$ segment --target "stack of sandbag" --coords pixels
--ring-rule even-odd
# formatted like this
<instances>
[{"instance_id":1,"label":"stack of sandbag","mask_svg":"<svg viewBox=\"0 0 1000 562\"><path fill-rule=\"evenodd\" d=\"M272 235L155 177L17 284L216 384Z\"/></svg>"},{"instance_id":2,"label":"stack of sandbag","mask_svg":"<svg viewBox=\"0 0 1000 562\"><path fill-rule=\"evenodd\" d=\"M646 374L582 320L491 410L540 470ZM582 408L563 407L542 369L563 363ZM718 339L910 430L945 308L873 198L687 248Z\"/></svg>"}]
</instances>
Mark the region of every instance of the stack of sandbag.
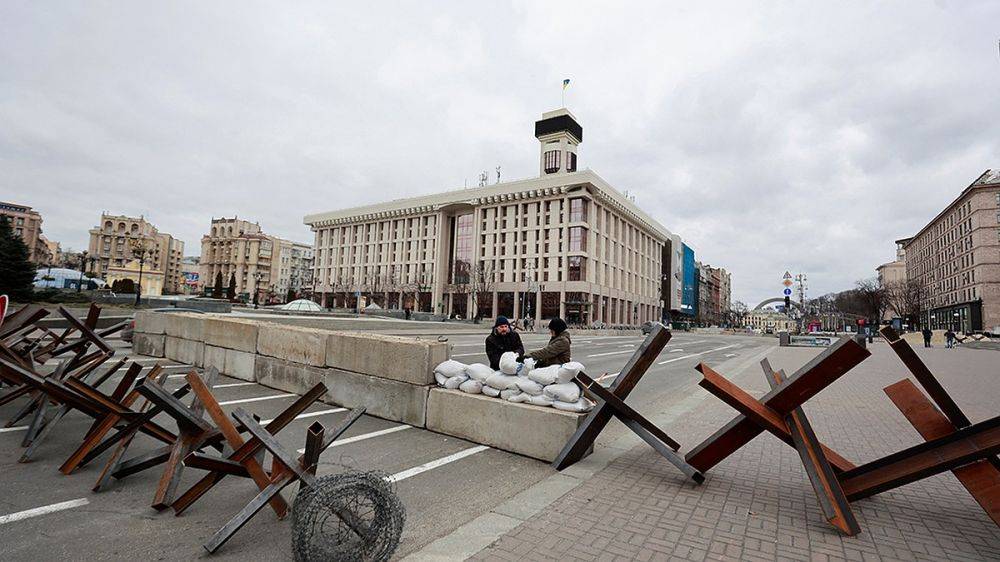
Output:
<instances>
[{"instance_id":1,"label":"stack of sandbag","mask_svg":"<svg viewBox=\"0 0 1000 562\"><path fill-rule=\"evenodd\" d=\"M593 408L594 403L582 396L580 389L573 380L585 367L577 361L537 369L533 360L529 358L522 362L518 362L516 353L508 352L501 355L500 370L494 371L487 365L477 363L468 365L449 359L435 368L435 378L440 386L451 389L457 389L470 394L483 394L517 403L526 403L541 406L551 406L562 410L574 412L586 412Z\"/></svg>"}]
</instances>

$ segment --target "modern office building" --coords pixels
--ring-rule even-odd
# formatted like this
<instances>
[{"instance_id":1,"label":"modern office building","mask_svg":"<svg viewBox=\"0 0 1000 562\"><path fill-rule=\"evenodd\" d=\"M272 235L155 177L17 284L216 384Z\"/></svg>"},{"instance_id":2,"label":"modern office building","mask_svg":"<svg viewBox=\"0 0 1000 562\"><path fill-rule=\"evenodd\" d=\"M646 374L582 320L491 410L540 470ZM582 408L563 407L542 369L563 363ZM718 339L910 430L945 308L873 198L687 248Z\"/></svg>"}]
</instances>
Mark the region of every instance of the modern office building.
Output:
<instances>
[{"instance_id":1,"label":"modern office building","mask_svg":"<svg viewBox=\"0 0 1000 562\"><path fill-rule=\"evenodd\" d=\"M42 218L40 213L28 206L0 201L0 215L8 218L14 233L22 239L29 251L29 260L37 266L45 266L52 265L54 257L52 253L51 244L42 234Z\"/></svg>"},{"instance_id":2,"label":"modern office building","mask_svg":"<svg viewBox=\"0 0 1000 562\"><path fill-rule=\"evenodd\" d=\"M1000 170L986 170L960 193L957 197L914 236L903 241L906 277L917 280L923 285L926 301L921 307L922 323L934 329L949 328L965 332L986 330L1000 333Z\"/></svg>"},{"instance_id":3,"label":"modern office building","mask_svg":"<svg viewBox=\"0 0 1000 562\"><path fill-rule=\"evenodd\" d=\"M412 307L417 310L464 317L483 316L534 317L539 322L559 315L572 324L634 324L661 319L666 305L662 281L677 273L669 269L681 260L664 260L664 247L675 235L592 171L578 169L578 149L583 140L583 128L566 108L546 113L535 124L535 136L539 143L539 177L404 199L305 216L304 221L315 233L314 290L324 306L351 307L359 295L389 308Z\"/></svg>"},{"instance_id":4,"label":"modern office building","mask_svg":"<svg viewBox=\"0 0 1000 562\"><path fill-rule=\"evenodd\" d=\"M180 268L184 250L184 243L168 234L159 232L157 228L143 217L132 217L121 215L111 215L105 212L101 216L99 225L89 231L90 237L88 249L88 270L105 279L113 269L117 278L127 278L130 271L140 269L140 257L145 258L142 264L143 278L149 271L151 280L159 274L162 278L161 293L172 294L180 293L183 287L183 279ZM152 293L143 288L143 294L160 294L160 290Z\"/></svg>"},{"instance_id":5,"label":"modern office building","mask_svg":"<svg viewBox=\"0 0 1000 562\"><path fill-rule=\"evenodd\" d=\"M699 274L693 251L688 245L681 243L681 292L682 296L681 301L680 311L684 319L690 321L694 320L697 314L698 306L698 294Z\"/></svg>"}]
</instances>

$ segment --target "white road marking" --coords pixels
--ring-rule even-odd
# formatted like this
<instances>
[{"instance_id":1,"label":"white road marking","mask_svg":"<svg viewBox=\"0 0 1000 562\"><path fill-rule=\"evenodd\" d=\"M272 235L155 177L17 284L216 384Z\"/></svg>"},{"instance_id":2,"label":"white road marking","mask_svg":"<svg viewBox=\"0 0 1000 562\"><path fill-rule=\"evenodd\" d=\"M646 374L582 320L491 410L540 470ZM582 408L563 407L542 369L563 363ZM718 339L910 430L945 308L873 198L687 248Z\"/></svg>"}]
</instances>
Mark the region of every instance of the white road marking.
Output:
<instances>
[{"instance_id":1,"label":"white road marking","mask_svg":"<svg viewBox=\"0 0 1000 562\"><path fill-rule=\"evenodd\" d=\"M15 427L4 428L0 428L0 433L13 432L25 430L29 427L27 426L13 426Z\"/></svg>"},{"instance_id":2,"label":"white road marking","mask_svg":"<svg viewBox=\"0 0 1000 562\"><path fill-rule=\"evenodd\" d=\"M485 351L483 352L475 353L453 354L449 357L459 357L476 356L480 356L485 355Z\"/></svg>"},{"instance_id":3,"label":"white road marking","mask_svg":"<svg viewBox=\"0 0 1000 562\"><path fill-rule=\"evenodd\" d=\"M731 354L726 354L726 357L736 357L737 355L738 354L729 353Z\"/></svg>"},{"instance_id":4,"label":"white road marking","mask_svg":"<svg viewBox=\"0 0 1000 562\"><path fill-rule=\"evenodd\" d=\"M682 351L685 351L681 348L676 348L678 349L673 349L668 351L668 353L684 352Z\"/></svg>"},{"instance_id":5,"label":"white road marking","mask_svg":"<svg viewBox=\"0 0 1000 562\"><path fill-rule=\"evenodd\" d=\"M10 514L6 515L0 516L0 525L18 521L38 516L82 506L89 504L89 500L84 497L79 499L53 504Z\"/></svg>"},{"instance_id":6,"label":"white road marking","mask_svg":"<svg viewBox=\"0 0 1000 562\"><path fill-rule=\"evenodd\" d=\"M294 419L296 420L306 418L347 411L347 408L336 408L334 409L326 410L308 413L297 415ZM265 425L275 420L273 419L266 419L259 422L260 425Z\"/></svg>"},{"instance_id":7,"label":"white road marking","mask_svg":"<svg viewBox=\"0 0 1000 562\"><path fill-rule=\"evenodd\" d=\"M397 432L412 428L406 424L386 429L372 432L351 437L335 441L330 445L330 448L349 444ZM297 451L301 454L304 454L305 450L304 448Z\"/></svg>"},{"instance_id":8,"label":"white road marking","mask_svg":"<svg viewBox=\"0 0 1000 562\"><path fill-rule=\"evenodd\" d=\"M616 372L614 373L609 373L601 376L596 379L595 378L595 382L600 382L606 379L616 377L620 374L620 372Z\"/></svg>"},{"instance_id":9,"label":"white road marking","mask_svg":"<svg viewBox=\"0 0 1000 562\"><path fill-rule=\"evenodd\" d=\"M619 347L623 347L634 348L635 346L635 344L624 344Z\"/></svg>"},{"instance_id":10,"label":"white road marking","mask_svg":"<svg viewBox=\"0 0 1000 562\"><path fill-rule=\"evenodd\" d=\"M212 387L214 389L239 387L256 385L258 383L252 382L242 382L240 383L231 383L216 385Z\"/></svg>"},{"instance_id":11,"label":"white road marking","mask_svg":"<svg viewBox=\"0 0 1000 562\"><path fill-rule=\"evenodd\" d=\"M488 449L490 447L481 445L466 449L439 459L399 472L385 478L390 482L398 482L461 459Z\"/></svg>"},{"instance_id":12,"label":"white road marking","mask_svg":"<svg viewBox=\"0 0 1000 562\"><path fill-rule=\"evenodd\" d=\"M740 344L733 344L731 345L725 346L718 348L681 356L671 359L659 362L658 365L661 365L685 359L702 355L735 347L736 347Z\"/></svg>"},{"instance_id":13,"label":"white road marking","mask_svg":"<svg viewBox=\"0 0 1000 562\"><path fill-rule=\"evenodd\" d=\"M242 399L220 402L219 403L220 406L230 405L261 401L286 398L296 397L299 395L293 394L278 394L280 395L275 395L251 398Z\"/></svg>"},{"instance_id":14,"label":"white road marking","mask_svg":"<svg viewBox=\"0 0 1000 562\"><path fill-rule=\"evenodd\" d=\"M606 356L621 354L630 353L635 353L630 348L629 350L625 350L612 352L608 352L588 355L587 354L586 358L590 358Z\"/></svg>"}]
</instances>

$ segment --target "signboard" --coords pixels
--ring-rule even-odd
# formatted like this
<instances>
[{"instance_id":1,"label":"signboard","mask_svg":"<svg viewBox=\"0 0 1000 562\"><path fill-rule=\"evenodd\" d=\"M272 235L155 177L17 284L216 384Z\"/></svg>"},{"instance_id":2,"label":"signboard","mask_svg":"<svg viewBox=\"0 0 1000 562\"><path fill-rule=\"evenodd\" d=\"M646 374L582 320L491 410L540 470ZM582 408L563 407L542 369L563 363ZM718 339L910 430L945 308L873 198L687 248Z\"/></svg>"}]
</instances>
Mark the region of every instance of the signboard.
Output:
<instances>
[{"instance_id":1,"label":"signboard","mask_svg":"<svg viewBox=\"0 0 1000 562\"><path fill-rule=\"evenodd\" d=\"M783 281L783 284L786 288L791 286L792 284L793 286L793 281L787 279Z\"/></svg>"},{"instance_id":2,"label":"signboard","mask_svg":"<svg viewBox=\"0 0 1000 562\"><path fill-rule=\"evenodd\" d=\"M187 285L191 285L194 286L198 285L199 279L199 273L195 272L186 272L183 274L185 279L184 283Z\"/></svg>"},{"instance_id":3,"label":"signboard","mask_svg":"<svg viewBox=\"0 0 1000 562\"><path fill-rule=\"evenodd\" d=\"M785 288L783 292L785 294L783 295L789 296L792 294L792 290L789 288Z\"/></svg>"},{"instance_id":4,"label":"signboard","mask_svg":"<svg viewBox=\"0 0 1000 562\"><path fill-rule=\"evenodd\" d=\"M790 280L792 277L790 273L791 272L786 271L783 276L782 278L786 280Z\"/></svg>"}]
</instances>

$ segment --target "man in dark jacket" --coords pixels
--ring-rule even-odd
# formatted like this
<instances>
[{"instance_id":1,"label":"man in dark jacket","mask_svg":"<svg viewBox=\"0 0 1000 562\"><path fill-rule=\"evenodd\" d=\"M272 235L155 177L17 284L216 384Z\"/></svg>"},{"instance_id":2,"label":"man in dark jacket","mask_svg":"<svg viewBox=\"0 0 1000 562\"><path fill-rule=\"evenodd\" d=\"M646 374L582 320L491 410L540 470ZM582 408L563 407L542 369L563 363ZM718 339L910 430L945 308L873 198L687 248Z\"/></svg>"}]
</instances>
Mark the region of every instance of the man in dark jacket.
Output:
<instances>
[{"instance_id":1,"label":"man in dark jacket","mask_svg":"<svg viewBox=\"0 0 1000 562\"><path fill-rule=\"evenodd\" d=\"M925 327L922 330L922 334L924 342L924 347L931 347L932 332L929 328Z\"/></svg>"},{"instance_id":2,"label":"man in dark jacket","mask_svg":"<svg viewBox=\"0 0 1000 562\"><path fill-rule=\"evenodd\" d=\"M490 362L490 367L494 370L498 370L500 358L504 352L515 352L520 358L524 353L524 348L520 336L513 330L508 319L503 316L498 316L490 335L485 340L486 353Z\"/></svg>"},{"instance_id":3,"label":"man in dark jacket","mask_svg":"<svg viewBox=\"0 0 1000 562\"><path fill-rule=\"evenodd\" d=\"M548 326L551 338L547 345L543 348L532 352L525 356L535 359L536 363L536 367L543 367L551 365L559 365L571 361L571 342L566 323L560 318L555 318L550 321Z\"/></svg>"}]
</instances>

